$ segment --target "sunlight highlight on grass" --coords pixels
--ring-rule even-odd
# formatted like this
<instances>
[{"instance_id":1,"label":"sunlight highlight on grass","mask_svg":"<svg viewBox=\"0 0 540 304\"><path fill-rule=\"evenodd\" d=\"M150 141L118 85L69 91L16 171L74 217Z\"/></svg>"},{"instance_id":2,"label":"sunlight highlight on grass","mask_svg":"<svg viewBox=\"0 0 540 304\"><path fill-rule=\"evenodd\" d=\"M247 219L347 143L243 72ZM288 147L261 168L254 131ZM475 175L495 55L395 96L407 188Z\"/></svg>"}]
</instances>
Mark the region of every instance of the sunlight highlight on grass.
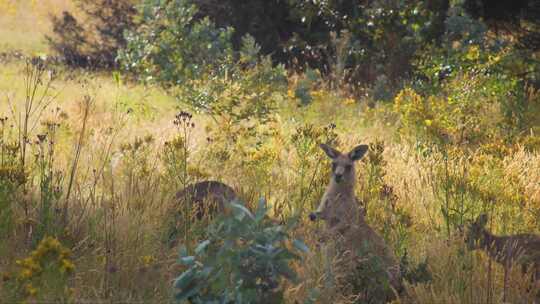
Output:
<instances>
[{"instance_id":1,"label":"sunlight highlight on grass","mask_svg":"<svg viewBox=\"0 0 540 304\"><path fill-rule=\"evenodd\" d=\"M49 15L57 15L66 10L71 10L74 3L70 0L54 0L24 1L0 0L0 38L0 52L20 51L28 55L33 55L37 53L47 53L49 50L44 36L51 32L51 24L49 20Z\"/></svg>"}]
</instances>

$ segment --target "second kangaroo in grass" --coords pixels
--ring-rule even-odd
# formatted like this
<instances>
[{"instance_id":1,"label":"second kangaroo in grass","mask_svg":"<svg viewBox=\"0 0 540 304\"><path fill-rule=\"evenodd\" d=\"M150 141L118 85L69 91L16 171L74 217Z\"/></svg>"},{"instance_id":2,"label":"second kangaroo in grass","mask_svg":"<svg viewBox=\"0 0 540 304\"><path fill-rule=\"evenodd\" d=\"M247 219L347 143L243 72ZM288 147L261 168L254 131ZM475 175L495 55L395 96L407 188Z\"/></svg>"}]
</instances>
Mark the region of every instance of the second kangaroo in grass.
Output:
<instances>
[{"instance_id":1,"label":"second kangaroo in grass","mask_svg":"<svg viewBox=\"0 0 540 304\"><path fill-rule=\"evenodd\" d=\"M491 258L505 267L505 292L507 283L507 271L515 264L521 266L522 273L525 273L529 267L533 271L532 276L533 284L540 280L540 236L533 234L521 234L505 236L498 236L494 235L485 229L488 219L487 214L481 214L476 220L467 227L465 239L467 246L470 250L483 249ZM540 298L540 290L536 296Z\"/></svg>"},{"instance_id":2,"label":"second kangaroo in grass","mask_svg":"<svg viewBox=\"0 0 540 304\"><path fill-rule=\"evenodd\" d=\"M309 215L312 221L319 219L326 221L330 235L341 235L347 244L345 249L355 251L367 247L368 253L375 255L380 258L383 267L387 272L390 284L397 291L401 291L401 282L399 264L391 249L387 245L382 237L373 229L366 222L355 195L354 187L356 182L355 166L355 162L362 158L368 150L368 145L359 145L346 154L343 154L337 150L323 143L320 147L332 161L332 176L329 184L317 210Z\"/></svg>"},{"instance_id":3,"label":"second kangaroo in grass","mask_svg":"<svg viewBox=\"0 0 540 304\"><path fill-rule=\"evenodd\" d=\"M176 199L184 204L189 203L196 207L196 217L200 220L208 211L211 215L217 211L222 212L226 203L229 203L237 198L235 191L229 186L223 183L216 181L204 181L189 185L176 194Z\"/></svg>"}]
</instances>

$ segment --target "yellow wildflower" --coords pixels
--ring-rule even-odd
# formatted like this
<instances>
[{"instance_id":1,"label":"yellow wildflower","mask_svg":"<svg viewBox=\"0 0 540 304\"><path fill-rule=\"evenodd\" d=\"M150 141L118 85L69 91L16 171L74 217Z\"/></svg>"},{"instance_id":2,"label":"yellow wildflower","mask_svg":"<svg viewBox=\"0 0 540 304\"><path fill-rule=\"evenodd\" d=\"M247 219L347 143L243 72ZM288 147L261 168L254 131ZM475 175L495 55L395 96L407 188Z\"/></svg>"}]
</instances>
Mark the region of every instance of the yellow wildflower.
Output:
<instances>
[{"instance_id":1,"label":"yellow wildflower","mask_svg":"<svg viewBox=\"0 0 540 304\"><path fill-rule=\"evenodd\" d=\"M37 293L37 288L33 287L34 286L30 283L29 283L25 285L25 290L27 294L31 296L35 296Z\"/></svg>"},{"instance_id":2,"label":"yellow wildflower","mask_svg":"<svg viewBox=\"0 0 540 304\"><path fill-rule=\"evenodd\" d=\"M470 46L467 53L465 57L469 60L474 61L472 60L477 60L480 56L480 49L478 45L473 45L471 46Z\"/></svg>"},{"instance_id":3,"label":"yellow wildflower","mask_svg":"<svg viewBox=\"0 0 540 304\"><path fill-rule=\"evenodd\" d=\"M351 105L355 103L356 102L355 99L351 98L345 98L347 99L343 99L345 100L343 101L345 105Z\"/></svg>"},{"instance_id":4,"label":"yellow wildflower","mask_svg":"<svg viewBox=\"0 0 540 304\"><path fill-rule=\"evenodd\" d=\"M311 91L310 94L314 97L321 97L325 94L324 90L313 90L315 91Z\"/></svg>"},{"instance_id":5,"label":"yellow wildflower","mask_svg":"<svg viewBox=\"0 0 540 304\"><path fill-rule=\"evenodd\" d=\"M60 260L62 260L70 257L71 253L72 252L68 249L64 248L60 250L59 259Z\"/></svg>"},{"instance_id":6,"label":"yellow wildflower","mask_svg":"<svg viewBox=\"0 0 540 304\"><path fill-rule=\"evenodd\" d=\"M287 95L290 99L294 99L295 98L295 94L293 90L292 89L288 89L287 94Z\"/></svg>"},{"instance_id":7,"label":"yellow wildflower","mask_svg":"<svg viewBox=\"0 0 540 304\"><path fill-rule=\"evenodd\" d=\"M432 125L433 121L431 120L425 120L424 122L426 126L430 127Z\"/></svg>"},{"instance_id":8,"label":"yellow wildflower","mask_svg":"<svg viewBox=\"0 0 540 304\"><path fill-rule=\"evenodd\" d=\"M61 265L60 270L63 272L68 273L72 272L75 268L75 266L72 262L67 259L63 259L61 262Z\"/></svg>"},{"instance_id":9,"label":"yellow wildflower","mask_svg":"<svg viewBox=\"0 0 540 304\"><path fill-rule=\"evenodd\" d=\"M31 278L33 274L31 270L29 269L23 269L19 274L19 279L21 280L25 280Z\"/></svg>"},{"instance_id":10,"label":"yellow wildflower","mask_svg":"<svg viewBox=\"0 0 540 304\"><path fill-rule=\"evenodd\" d=\"M146 255L141 258L143 263L145 266L149 266L155 262L155 258L154 257L150 255Z\"/></svg>"},{"instance_id":11,"label":"yellow wildflower","mask_svg":"<svg viewBox=\"0 0 540 304\"><path fill-rule=\"evenodd\" d=\"M488 57L488 61L490 64L494 64L499 62L501 60L501 56L499 55L489 55Z\"/></svg>"}]
</instances>

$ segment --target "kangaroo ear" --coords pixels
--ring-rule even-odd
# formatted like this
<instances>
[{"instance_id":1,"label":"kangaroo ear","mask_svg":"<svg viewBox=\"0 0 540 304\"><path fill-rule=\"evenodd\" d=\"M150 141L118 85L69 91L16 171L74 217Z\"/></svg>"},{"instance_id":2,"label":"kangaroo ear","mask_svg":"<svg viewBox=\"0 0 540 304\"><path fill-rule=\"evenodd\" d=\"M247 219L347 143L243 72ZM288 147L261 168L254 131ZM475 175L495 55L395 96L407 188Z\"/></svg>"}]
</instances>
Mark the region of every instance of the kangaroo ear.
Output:
<instances>
[{"instance_id":1,"label":"kangaroo ear","mask_svg":"<svg viewBox=\"0 0 540 304\"><path fill-rule=\"evenodd\" d=\"M487 214L484 213L482 214L477 218L476 223L480 225L482 227L483 227L487 224L488 220Z\"/></svg>"},{"instance_id":2,"label":"kangaroo ear","mask_svg":"<svg viewBox=\"0 0 540 304\"><path fill-rule=\"evenodd\" d=\"M365 155L368 150L368 145L360 145L356 147L349 152L349 157L354 161L356 161L360 159Z\"/></svg>"},{"instance_id":3,"label":"kangaroo ear","mask_svg":"<svg viewBox=\"0 0 540 304\"><path fill-rule=\"evenodd\" d=\"M320 144L320 148L326 153L329 158L334 159L338 157L341 153L337 150L325 144Z\"/></svg>"}]
</instances>

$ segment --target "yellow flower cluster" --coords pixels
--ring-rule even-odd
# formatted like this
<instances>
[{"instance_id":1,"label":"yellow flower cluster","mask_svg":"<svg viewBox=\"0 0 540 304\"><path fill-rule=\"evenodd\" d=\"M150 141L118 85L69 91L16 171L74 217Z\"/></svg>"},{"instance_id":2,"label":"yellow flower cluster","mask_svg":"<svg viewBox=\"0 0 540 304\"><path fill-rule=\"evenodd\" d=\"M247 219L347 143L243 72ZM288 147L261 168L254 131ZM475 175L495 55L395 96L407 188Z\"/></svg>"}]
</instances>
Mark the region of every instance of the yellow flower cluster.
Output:
<instances>
[{"instance_id":1,"label":"yellow flower cluster","mask_svg":"<svg viewBox=\"0 0 540 304\"><path fill-rule=\"evenodd\" d=\"M288 98L291 99L295 99L295 94L293 90L292 89L288 89L287 94Z\"/></svg>"},{"instance_id":2,"label":"yellow flower cluster","mask_svg":"<svg viewBox=\"0 0 540 304\"><path fill-rule=\"evenodd\" d=\"M473 45L469 47L467 52L465 56L467 60L473 61L479 59L480 55L480 49L478 45Z\"/></svg>"},{"instance_id":3,"label":"yellow flower cluster","mask_svg":"<svg viewBox=\"0 0 540 304\"><path fill-rule=\"evenodd\" d=\"M146 255L141 257L141 262L145 265L143 266L148 267L150 266L156 262L156 258L151 255Z\"/></svg>"},{"instance_id":4,"label":"yellow flower cluster","mask_svg":"<svg viewBox=\"0 0 540 304\"><path fill-rule=\"evenodd\" d=\"M325 96L326 92L324 90L320 89L321 90L314 90L310 92L311 95L316 98L320 98Z\"/></svg>"},{"instance_id":5,"label":"yellow flower cluster","mask_svg":"<svg viewBox=\"0 0 540 304\"><path fill-rule=\"evenodd\" d=\"M17 275L17 281L23 284L25 293L29 296L35 296L37 290L30 281L34 278L39 277L47 266L52 263L57 263L60 273L65 274L70 274L75 270L75 266L70 258L71 254L70 250L64 247L56 238L50 237L45 237L39 244L37 248L32 252L29 257L16 261L16 263L21 269Z\"/></svg>"},{"instance_id":6,"label":"yellow flower cluster","mask_svg":"<svg viewBox=\"0 0 540 304\"><path fill-rule=\"evenodd\" d=\"M480 146L480 152L486 154L497 156L501 158L511 154L512 153L512 149L506 145L501 141L496 141L492 142L486 143Z\"/></svg>"},{"instance_id":7,"label":"yellow flower cluster","mask_svg":"<svg viewBox=\"0 0 540 304\"><path fill-rule=\"evenodd\" d=\"M344 104L347 105L351 105L356 103L356 100L353 98L352 98L348 97L350 98L345 98L343 101Z\"/></svg>"},{"instance_id":8,"label":"yellow flower cluster","mask_svg":"<svg viewBox=\"0 0 540 304\"><path fill-rule=\"evenodd\" d=\"M33 283L29 283L25 285L25 289L26 293L30 296L34 296L36 295L38 290L31 284Z\"/></svg>"}]
</instances>

